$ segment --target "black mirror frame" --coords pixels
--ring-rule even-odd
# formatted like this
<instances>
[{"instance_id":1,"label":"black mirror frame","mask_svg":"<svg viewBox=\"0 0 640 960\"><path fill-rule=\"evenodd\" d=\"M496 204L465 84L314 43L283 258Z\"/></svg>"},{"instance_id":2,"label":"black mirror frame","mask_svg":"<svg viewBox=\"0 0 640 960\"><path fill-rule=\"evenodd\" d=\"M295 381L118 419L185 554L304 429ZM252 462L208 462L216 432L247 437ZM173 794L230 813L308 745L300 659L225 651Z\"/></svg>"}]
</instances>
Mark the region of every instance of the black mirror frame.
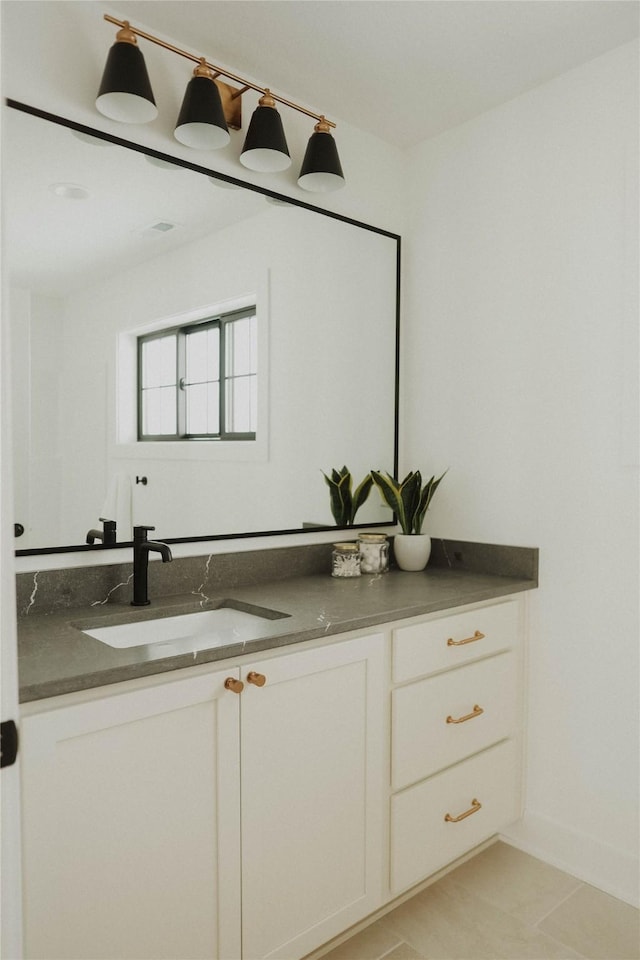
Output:
<instances>
[{"instance_id":1,"label":"black mirror frame","mask_svg":"<svg viewBox=\"0 0 640 960\"><path fill-rule=\"evenodd\" d=\"M95 137L162 161L168 162L207 176L216 178L251 191L369 231L394 240L396 245L396 287L394 385L394 423L393 475L397 475L399 442L399 385L400 363L400 302L401 280L401 238L398 234L316 206L205 167L110 134L7 97L5 102L8 107L84 134ZM310 529L300 528L285 529L177 538L164 538L166 543L192 543L212 541L230 540L309 533ZM122 541L112 544L80 544L28 549L16 549L15 556L27 556L77 552L106 551L132 546L133 541ZM395 516L391 521L357 524L347 528L330 525L313 527L313 532L336 531L388 526L395 521Z\"/></svg>"}]
</instances>

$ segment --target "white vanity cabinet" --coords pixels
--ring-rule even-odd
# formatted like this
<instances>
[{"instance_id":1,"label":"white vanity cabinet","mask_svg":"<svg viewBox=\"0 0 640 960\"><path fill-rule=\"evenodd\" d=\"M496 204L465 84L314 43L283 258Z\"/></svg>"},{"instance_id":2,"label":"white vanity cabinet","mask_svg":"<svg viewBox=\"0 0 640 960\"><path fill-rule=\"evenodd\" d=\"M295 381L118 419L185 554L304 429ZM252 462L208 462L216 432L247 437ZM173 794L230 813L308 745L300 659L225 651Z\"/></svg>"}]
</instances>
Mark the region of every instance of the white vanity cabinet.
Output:
<instances>
[{"instance_id":1,"label":"white vanity cabinet","mask_svg":"<svg viewBox=\"0 0 640 960\"><path fill-rule=\"evenodd\" d=\"M385 748L386 646L383 634L373 634L267 656L261 661L208 671L180 679L148 681L141 688L87 693L26 705L21 724L22 745L25 920L26 958L124 958L229 960L303 956L382 905L386 769Z\"/></svg>"},{"instance_id":2,"label":"white vanity cabinet","mask_svg":"<svg viewBox=\"0 0 640 960\"><path fill-rule=\"evenodd\" d=\"M391 845L390 881L392 897L422 881L506 826L520 815L522 704L522 664L523 604L516 599L397 627L392 632L392 646Z\"/></svg>"},{"instance_id":3,"label":"white vanity cabinet","mask_svg":"<svg viewBox=\"0 0 640 960\"><path fill-rule=\"evenodd\" d=\"M274 658L240 671L246 686L241 696L242 892L243 957L252 960L269 957L295 958L304 956L381 906L383 895L383 852L388 762L386 712L385 636L377 634ZM251 683L252 673L267 679L261 687Z\"/></svg>"},{"instance_id":4,"label":"white vanity cabinet","mask_svg":"<svg viewBox=\"0 0 640 960\"><path fill-rule=\"evenodd\" d=\"M239 699L223 687L228 671L122 692L87 699L74 695L27 707L21 722L25 957L63 960L99 958L167 958L236 957L240 955L239 772Z\"/></svg>"},{"instance_id":5,"label":"white vanity cabinet","mask_svg":"<svg viewBox=\"0 0 640 960\"><path fill-rule=\"evenodd\" d=\"M265 652L261 658L239 658L25 705L21 724L26 958L130 960L236 960L299 960L474 848L520 816L524 599L512 597L441 613L392 622L377 631L346 634Z\"/></svg>"}]
</instances>

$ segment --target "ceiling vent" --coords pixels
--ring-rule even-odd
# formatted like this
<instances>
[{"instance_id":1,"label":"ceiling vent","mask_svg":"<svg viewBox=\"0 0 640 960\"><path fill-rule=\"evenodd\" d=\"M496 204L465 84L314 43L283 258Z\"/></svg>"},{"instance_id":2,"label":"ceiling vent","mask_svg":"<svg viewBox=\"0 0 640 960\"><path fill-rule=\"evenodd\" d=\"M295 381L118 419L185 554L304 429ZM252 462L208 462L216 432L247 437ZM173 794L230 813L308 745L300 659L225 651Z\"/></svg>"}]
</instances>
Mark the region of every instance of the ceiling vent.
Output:
<instances>
[{"instance_id":1,"label":"ceiling vent","mask_svg":"<svg viewBox=\"0 0 640 960\"><path fill-rule=\"evenodd\" d=\"M168 220L160 219L147 225L140 230L141 235L146 236L155 236L165 234L177 228L177 224Z\"/></svg>"}]
</instances>

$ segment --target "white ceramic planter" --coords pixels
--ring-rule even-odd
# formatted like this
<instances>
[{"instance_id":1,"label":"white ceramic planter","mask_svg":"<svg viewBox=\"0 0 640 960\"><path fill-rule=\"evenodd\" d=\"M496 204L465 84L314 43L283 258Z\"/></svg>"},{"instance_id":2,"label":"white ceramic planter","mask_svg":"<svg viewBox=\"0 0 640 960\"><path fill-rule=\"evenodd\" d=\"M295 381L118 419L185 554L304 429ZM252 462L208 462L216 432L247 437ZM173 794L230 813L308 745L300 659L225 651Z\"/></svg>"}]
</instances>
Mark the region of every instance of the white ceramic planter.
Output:
<instances>
[{"instance_id":1,"label":"white ceramic planter","mask_svg":"<svg viewBox=\"0 0 640 960\"><path fill-rule=\"evenodd\" d=\"M431 540L428 534L396 534L394 538L394 553L397 564L403 571L419 571L425 568L429 559L431 550Z\"/></svg>"}]
</instances>

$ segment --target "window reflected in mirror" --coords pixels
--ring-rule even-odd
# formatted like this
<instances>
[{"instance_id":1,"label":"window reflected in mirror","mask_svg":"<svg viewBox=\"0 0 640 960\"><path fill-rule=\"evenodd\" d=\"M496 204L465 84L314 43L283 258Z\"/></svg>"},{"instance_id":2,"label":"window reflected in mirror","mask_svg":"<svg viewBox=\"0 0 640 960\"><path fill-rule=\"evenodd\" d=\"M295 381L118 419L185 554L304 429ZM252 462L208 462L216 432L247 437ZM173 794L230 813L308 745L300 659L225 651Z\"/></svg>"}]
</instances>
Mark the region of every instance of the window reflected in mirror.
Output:
<instances>
[{"instance_id":1,"label":"window reflected in mirror","mask_svg":"<svg viewBox=\"0 0 640 960\"><path fill-rule=\"evenodd\" d=\"M138 412L138 439L142 441L174 440L179 441L204 440L255 440L258 417L257 323L256 312L253 308L202 320L198 322L138 337L138 367L137 390Z\"/></svg>"}]
</instances>

